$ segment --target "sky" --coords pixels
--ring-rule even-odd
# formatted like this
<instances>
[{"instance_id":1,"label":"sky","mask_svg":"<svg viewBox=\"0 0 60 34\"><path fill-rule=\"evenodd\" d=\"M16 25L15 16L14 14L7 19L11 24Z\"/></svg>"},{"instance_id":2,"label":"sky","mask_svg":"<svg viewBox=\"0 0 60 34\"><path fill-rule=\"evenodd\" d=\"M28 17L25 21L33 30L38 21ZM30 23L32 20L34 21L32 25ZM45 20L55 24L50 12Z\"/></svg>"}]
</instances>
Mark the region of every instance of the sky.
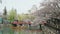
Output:
<instances>
[{"instance_id":1,"label":"sky","mask_svg":"<svg viewBox=\"0 0 60 34\"><path fill-rule=\"evenodd\" d=\"M2 5L0 2L0 13L3 12L4 7L6 6L8 13L10 9L11 11L12 8L16 9L18 14L24 13L28 13L28 10L32 8L33 5L37 5L37 7L40 3L41 2L43 1L41 0L2 0Z\"/></svg>"}]
</instances>

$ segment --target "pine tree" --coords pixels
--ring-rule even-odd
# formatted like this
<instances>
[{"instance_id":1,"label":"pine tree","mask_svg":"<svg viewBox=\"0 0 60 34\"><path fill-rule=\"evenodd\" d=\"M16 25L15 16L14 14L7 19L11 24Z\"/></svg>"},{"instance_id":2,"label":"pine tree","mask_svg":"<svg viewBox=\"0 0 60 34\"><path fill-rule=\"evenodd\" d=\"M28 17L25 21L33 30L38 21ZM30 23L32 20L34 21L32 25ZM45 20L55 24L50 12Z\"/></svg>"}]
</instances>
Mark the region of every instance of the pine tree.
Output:
<instances>
[{"instance_id":1,"label":"pine tree","mask_svg":"<svg viewBox=\"0 0 60 34\"><path fill-rule=\"evenodd\" d=\"M5 6L3 14L3 19L7 19L7 10Z\"/></svg>"}]
</instances>

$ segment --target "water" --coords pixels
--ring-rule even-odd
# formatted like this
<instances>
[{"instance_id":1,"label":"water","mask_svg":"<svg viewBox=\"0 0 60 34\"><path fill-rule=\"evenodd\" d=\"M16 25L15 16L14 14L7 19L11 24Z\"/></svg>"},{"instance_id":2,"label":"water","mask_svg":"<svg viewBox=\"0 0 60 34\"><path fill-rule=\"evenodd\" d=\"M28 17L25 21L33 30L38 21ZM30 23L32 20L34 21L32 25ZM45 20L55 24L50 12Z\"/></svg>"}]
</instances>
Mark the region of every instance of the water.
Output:
<instances>
[{"instance_id":1,"label":"water","mask_svg":"<svg viewBox=\"0 0 60 34\"><path fill-rule=\"evenodd\" d=\"M25 30L21 29L23 30L17 30L19 31L14 30L11 28L9 27L11 26L5 25L2 31L0 29L0 34L42 34L42 32L38 31L40 32L35 31Z\"/></svg>"},{"instance_id":2,"label":"water","mask_svg":"<svg viewBox=\"0 0 60 34\"><path fill-rule=\"evenodd\" d=\"M28 30L24 30L16 31L11 30L9 31L4 31L4 33L2 34L41 34L41 32L33 31L33 32Z\"/></svg>"}]
</instances>

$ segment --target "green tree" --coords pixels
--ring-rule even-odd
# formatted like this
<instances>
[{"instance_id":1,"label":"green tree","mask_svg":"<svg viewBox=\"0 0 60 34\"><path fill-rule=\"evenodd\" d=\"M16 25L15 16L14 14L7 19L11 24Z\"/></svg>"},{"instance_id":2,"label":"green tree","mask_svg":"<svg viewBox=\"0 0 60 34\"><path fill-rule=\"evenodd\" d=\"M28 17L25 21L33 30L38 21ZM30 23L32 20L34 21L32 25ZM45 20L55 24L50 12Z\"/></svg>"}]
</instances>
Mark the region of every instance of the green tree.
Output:
<instances>
[{"instance_id":1,"label":"green tree","mask_svg":"<svg viewBox=\"0 0 60 34\"><path fill-rule=\"evenodd\" d=\"M20 14L19 16L18 14L18 20L22 21L23 20L27 18L28 17L24 14Z\"/></svg>"},{"instance_id":2,"label":"green tree","mask_svg":"<svg viewBox=\"0 0 60 34\"><path fill-rule=\"evenodd\" d=\"M18 20L23 21L21 20L30 19L32 22L35 17L29 14L21 14L19 15L18 16Z\"/></svg>"},{"instance_id":3,"label":"green tree","mask_svg":"<svg viewBox=\"0 0 60 34\"><path fill-rule=\"evenodd\" d=\"M23 18L21 14L20 16L18 13L18 19L20 22Z\"/></svg>"},{"instance_id":4,"label":"green tree","mask_svg":"<svg viewBox=\"0 0 60 34\"><path fill-rule=\"evenodd\" d=\"M11 10L10 11L8 17L9 20L12 21L16 18L17 15L16 10L17 9L13 9Z\"/></svg>"}]
</instances>

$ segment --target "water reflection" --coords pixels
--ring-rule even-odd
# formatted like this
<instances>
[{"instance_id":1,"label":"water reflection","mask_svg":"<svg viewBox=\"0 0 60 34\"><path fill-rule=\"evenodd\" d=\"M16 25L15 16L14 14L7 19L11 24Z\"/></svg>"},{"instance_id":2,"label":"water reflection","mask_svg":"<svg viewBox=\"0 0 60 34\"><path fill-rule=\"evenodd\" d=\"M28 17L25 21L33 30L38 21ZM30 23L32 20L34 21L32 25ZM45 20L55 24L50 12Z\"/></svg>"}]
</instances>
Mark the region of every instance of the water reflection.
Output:
<instances>
[{"instance_id":1,"label":"water reflection","mask_svg":"<svg viewBox=\"0 0 60 34\"><path fill-rule=\"evenodd\" d=\"M17 29L19 28L15 29L13 29L12 30L11 25L6 25L2 27L1 26L0 34L42 34L42 32L38 31L34 31L27 29Z\"/></svg>"}]
</instances>

